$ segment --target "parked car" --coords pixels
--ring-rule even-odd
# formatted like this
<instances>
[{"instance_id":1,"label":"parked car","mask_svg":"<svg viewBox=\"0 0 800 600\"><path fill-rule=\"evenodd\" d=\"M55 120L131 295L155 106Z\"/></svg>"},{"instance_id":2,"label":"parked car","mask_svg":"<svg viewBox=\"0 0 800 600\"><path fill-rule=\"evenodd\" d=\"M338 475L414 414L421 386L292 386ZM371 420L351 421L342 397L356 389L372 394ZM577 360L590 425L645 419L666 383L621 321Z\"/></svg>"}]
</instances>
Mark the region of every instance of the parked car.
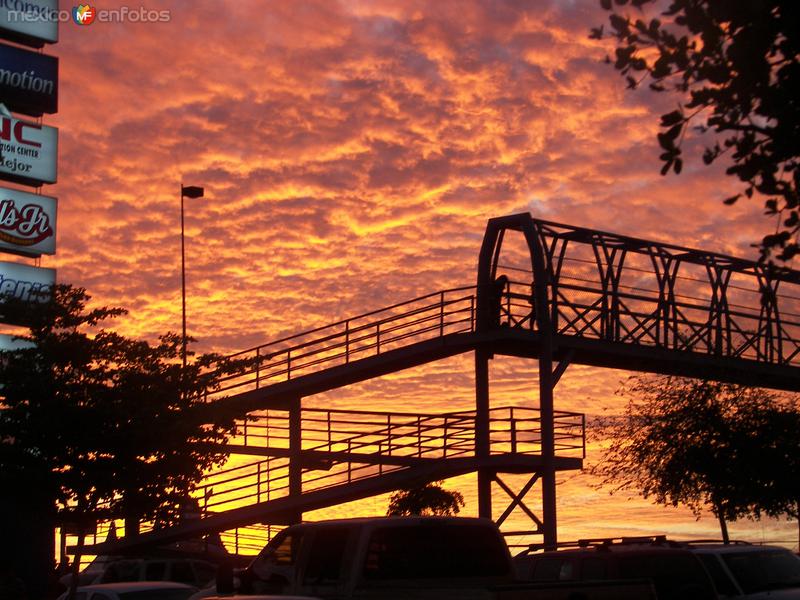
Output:
<instances>
[{"instance_id":1,"label":"parked car","mask_svg":"<svg viewBox=\"0 0 800 600\"><path fill-rule=\"evenodd\" d=\"M132 558L130 559L121 559L108 563L102 573L94 579L92 583L108 583L138 581L170 581L188 584L199 588L204 587L214 580L217 567L212 563L197 559L175 558Z\"/></svg>"},{"instance_id":2,"label":"parked car","mask_svg":"<svg viewBox=\"0 0 800 600\"><path fill-rule=\"evenodd\" d=\"M711 576L721 598L750 599L754 600L767 599L800 599L800 558L787 549L773 546L760 546L739 542L726 545L721 543L690 542L685 545L699 558Z\"/></svg>"},{"instance_id":3,"label":"parked car","mask_svg":"<svg viewBox=\"0 0 800 600\"><path fill-rule=\"evenodd\" d=\"M528 551L513 558L518 578L536 583L650 580L654 586L659 600L715 600L717 596L713 583L698 557L690 549L670 543L662 536L657 537L583 540L561 545L563 549L541 552Z\"/></svg>"},{"instance_id":4,"label":"parked car","mask_svg":"<svg viewBox=\"0 0 800 600\"><path fill-rule=\"evenodd\" d=\"M94 584L78 587L74 600L186 600L197 591L197 587L175 582L141 582L110 583L106 584ZM68 592L64 592L57 600L63 600L67 598Z\"/></svg>"}]
</instances>

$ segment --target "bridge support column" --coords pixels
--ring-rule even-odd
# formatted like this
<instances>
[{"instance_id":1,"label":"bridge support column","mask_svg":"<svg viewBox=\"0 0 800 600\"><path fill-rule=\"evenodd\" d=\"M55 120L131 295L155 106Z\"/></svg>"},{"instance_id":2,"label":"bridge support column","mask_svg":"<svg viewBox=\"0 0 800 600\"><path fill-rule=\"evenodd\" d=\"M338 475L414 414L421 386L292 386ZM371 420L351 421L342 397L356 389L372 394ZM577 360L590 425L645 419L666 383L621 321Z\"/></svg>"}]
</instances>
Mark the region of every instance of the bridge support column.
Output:
<instances>
[{"instance_id":1,"label":"bridge support column","mask_svg":"<svg viewBox=\"0 0 800 600\"><path fill-rule=\"evenodd\" d=\"M487 351L479 349L475 351L476 414L475 429L475 456L481 458L489 456L490 450L489 427L489 365L490 355ZM492 482L495 474L482 468L478 473L478 517L492 519Z\"/></svg>"},{"instance_id":2,"label":"bridge support column","mask_svg":"<svg viewBox=\"0 0 800 600\"><path fill-rule=\"evenodd\" d=\"M543 467L541 472L542 494L542 524L543 542L547 550L555 550L557 541L557 516L556 493L555 459L553 389L556 383L553 373L551 348L543 348L539 361L539 380L541 431L541 450L543 462Z\"/></svg>"},{"instance_id":3,"label":"bridge support column","mask_svg":"<svg viewBox=\"0 0 800 600\"><path fill-rule=\"evenodd\" d=\"M302 426L301 397L291 399L289 411L289 451L290 455L289 466L289 497L299 498L302 493ZM289 515L289 519L290 523L298 523L302 521L302 512L298 511Z\"/></svg>"}]
</instances>

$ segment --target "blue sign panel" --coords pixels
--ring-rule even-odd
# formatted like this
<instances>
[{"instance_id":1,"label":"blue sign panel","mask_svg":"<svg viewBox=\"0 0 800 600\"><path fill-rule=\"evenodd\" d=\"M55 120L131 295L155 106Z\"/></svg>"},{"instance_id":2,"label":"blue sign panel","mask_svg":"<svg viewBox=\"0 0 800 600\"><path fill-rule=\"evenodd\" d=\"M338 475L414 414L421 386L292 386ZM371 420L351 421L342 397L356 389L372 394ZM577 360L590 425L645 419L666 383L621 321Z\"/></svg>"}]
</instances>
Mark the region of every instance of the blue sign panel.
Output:
<instances>
[{"instance_id":1,"label":"blue sign panel","mask_svg":"<svg viewBox=\"0 0 800 600\"><path fill-rule=\"evenodd\" d=\"M10 110L34 116L57 112L58 100L58 58L15 47L0 44L0 99Z\"/></svg>"}]
</instances>

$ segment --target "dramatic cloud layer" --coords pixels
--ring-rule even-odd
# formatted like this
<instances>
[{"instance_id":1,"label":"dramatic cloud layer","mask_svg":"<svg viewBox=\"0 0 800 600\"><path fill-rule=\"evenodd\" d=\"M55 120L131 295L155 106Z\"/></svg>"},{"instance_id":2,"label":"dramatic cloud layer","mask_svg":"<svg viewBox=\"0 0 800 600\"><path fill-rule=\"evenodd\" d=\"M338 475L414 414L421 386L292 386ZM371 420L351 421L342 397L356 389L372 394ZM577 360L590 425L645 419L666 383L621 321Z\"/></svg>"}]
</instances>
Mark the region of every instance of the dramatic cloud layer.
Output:
<instances>
[{"instance_id":1,"label":"dramatic cloud layer","mask_svg":"<svg viewBox=\"0 0 800 600\"><path fill-rule=\"evenodd\" d=\"M233 351L439 289L474 283L478 248L487 218L522 211L556 221L748 256L766 224L756 202L724 209L719 200L731 194L732 182L694 160L680 177L659 177L655 135L658 115L673 108L674 99L627 91L612 67L601 62L607 50L587 33L606 18L594 0L311 1L172 2L149 0L145 8L171 11L169 23L95 23L87 28L63 23L57 53L61 60L61 112L52 120L61 130L60 181L46 192L59 196L59 252L42 264L59 268L59 280L87 287L99 302L131 308L119 326L128 333L148 338L180 327L179 183L205 186L206 198L187 201L187 267L189 328L201 351ZM308 400L342 406L435 411L472 402L470 359L465 356ZM572 477L561 493L562 538L632 530L714 534L713 519L695 526L690 515L610 499ZM620 406L613 393L625 374L578 367L570 370L558 390L557 407L595 414ZM536 402L535 364L501 359L494 368L496 402L528 404Z\"/></svg>"}]
</instances>

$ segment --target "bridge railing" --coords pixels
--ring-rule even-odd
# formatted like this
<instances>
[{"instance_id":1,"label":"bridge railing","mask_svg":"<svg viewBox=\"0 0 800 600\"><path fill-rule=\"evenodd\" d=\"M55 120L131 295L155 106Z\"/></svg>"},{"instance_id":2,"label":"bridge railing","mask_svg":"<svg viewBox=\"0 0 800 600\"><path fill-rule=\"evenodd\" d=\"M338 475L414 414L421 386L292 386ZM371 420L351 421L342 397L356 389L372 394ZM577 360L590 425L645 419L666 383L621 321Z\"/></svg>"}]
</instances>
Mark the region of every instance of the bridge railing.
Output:
<instances>
[{"instance_id":1,"label":"bridge railing","mask_svg":"<svg viewBox=\"0 0 800 600\"><path fill-rule=\"evenodd\" d=\"M758 266L739 272L724 264L687 262L679 255L670 259L650 248L651 254L643 254L645 250L594 255L592 245L569 238L549 246L547 296L548 312L555 334L667 349L737 359L800 366L800 284L770 280ZM210 396L229 395L274 384L450 334L476 331L476 287L463 287L438 292L272 342L235 354L231 358L248 359L253 366L242 374L221 378L221 387ZM509 281L500 297L498 326L539 331L533 285L530 281Z\"/></svg>"},{"instance_id":2,"label":"bridge railing","mask_svg":"<svg viewBox=\"0 0 800 600\"><path fill-rule=\"evenodd\" d=\"M475 411L437 414L398 413L375 411L308 409L301 410L302 438L303 491L307 492L379 475L418 464L416 460L442 460L475 455ZM216 512L285 496L289 494L288 419L283 411L262 411L253 415L237 441L252 449L260 448L280 455L220 470L207 475L195 492L205 511ZM537 455L541 452L541 418L538 409L519 407L499 407L491 410L489 416L490 453ZM559 456L585 456L585 419L583 414L559 411L555 416L556 451Z\"/></svg>"},{"instance_id":3,"label":"bridge railing","mask_svg":"<svg viewBox=\"0 0 800 600\"><path fill-rule=\"evenodd\" d=\"M580 228L534 220L535 227L545 253L547 302L554 331L560 334L631 344L661 347L667 349L734 359L745 359L781 365L800 365L800 272L727 256Z\"/></svg>"},{"instance_id":4,"label":"bridge railing","mask_svg":"<svg viewBox=\"0 0 800 600\"><path fill-rule=\"evenodd\" d=\"M470 286L440 291L281 339L234 354L230 358L250 360L253 366L242 374L222 378L219 393L238 393L344 364L414 343L450 334L474 331L475 324L475 287Z\"/></svg>"},{"instance_id":5,"label":"bridge railing","mask_svg":"<svg viewBox=\"0 0 800 600\"><path fill-rule=\"evenodd\" d=\"M634 285L619 281L613 288L604 290L600 281L567 272L551 284L551 316L558 333L625 343L664 347L669 349L782 364L800 364L800 303L796 297L785 296L782 300L781 313L769 312L762 303L762 293L757 288L740 286L729 290L724 299L708 297L708 282L698 278L680 277L666 295L661 289L654 273L649 280L643 277Z\"/></svg>"}]
</instances>

